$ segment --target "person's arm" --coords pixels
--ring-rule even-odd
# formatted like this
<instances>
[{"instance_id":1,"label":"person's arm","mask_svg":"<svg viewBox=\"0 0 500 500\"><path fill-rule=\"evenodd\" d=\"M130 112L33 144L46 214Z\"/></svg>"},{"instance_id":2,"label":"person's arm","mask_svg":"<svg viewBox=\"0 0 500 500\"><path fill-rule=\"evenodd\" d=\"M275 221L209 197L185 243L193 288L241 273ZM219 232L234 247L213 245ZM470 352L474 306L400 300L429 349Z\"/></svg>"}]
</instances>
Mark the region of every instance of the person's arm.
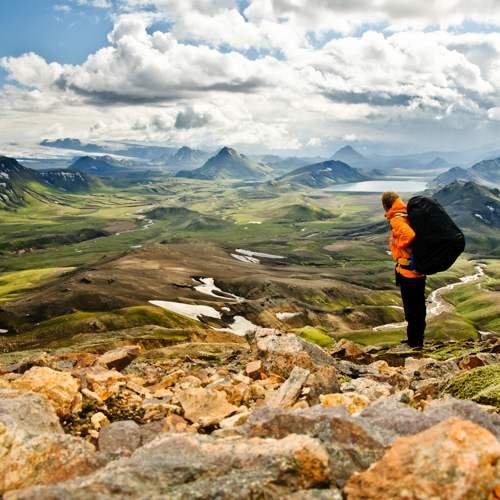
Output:
<instances>
[{"instance_id":1,"label":"person's arm","mask_svg":"<svg viewBox=\"0 0 500 500\"><path fill-rule=\"evenodd\" d=\"M391 225L393 229L394 233L394 245L401 249L405 249L409 247L411 243L414 239L416 235L414 231L409 224L406 219L400 217L391 219Z\"/></svg>"}]
</instances>

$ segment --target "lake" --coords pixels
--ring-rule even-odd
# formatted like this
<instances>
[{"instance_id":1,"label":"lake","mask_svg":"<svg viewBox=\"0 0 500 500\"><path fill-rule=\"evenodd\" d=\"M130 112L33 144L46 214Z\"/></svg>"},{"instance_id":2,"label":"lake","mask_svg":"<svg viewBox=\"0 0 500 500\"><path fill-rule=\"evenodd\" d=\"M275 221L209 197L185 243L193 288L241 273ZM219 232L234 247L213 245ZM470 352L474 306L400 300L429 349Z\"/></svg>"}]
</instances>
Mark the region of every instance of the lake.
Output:
<instances>
[{"instance_id":1,"label":"lake","mask_svg":"<svg viewBox=\"0 0 500 500\"><path fill-rule=\"evenodd\" d=\"M352 183L341 184L332 186L326 189L327 191L342 192L375 193L382 193L386 191L394 191L400 193L417 193L426 189L428 180L423 178L406 178L396 179L392 178L387 180L375 180Z\"/></svg>"}]
</instances>

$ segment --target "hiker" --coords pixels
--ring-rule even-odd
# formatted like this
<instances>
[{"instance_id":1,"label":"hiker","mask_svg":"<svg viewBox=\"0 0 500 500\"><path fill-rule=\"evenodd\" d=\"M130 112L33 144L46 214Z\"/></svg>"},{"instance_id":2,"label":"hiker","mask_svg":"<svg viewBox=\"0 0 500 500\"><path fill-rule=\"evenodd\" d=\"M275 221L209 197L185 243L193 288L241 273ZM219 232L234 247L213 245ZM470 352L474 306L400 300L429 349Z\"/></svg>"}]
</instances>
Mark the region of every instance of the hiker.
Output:
<instances>
[{"instance_id":1,"label":"hiker","mask_svg":"<svg viewBox=\"0 0 500 500\"><path fill-rule=\"evenodd\" d=\"M391 192L385 192L382 196L382 204L385 211L385 216L389 221L391 226L390 247L393 259L396 263L395 273L396 277L396 283L400 288L407 327L407 339L402 343L414 348L422 348L424 340L424 333L426 325L426 307L425 292L426 276L416 271L414 267L411 244L415 237L415 233L408 221L407 207L397 193Z\"/></svg>"}]
</instances>

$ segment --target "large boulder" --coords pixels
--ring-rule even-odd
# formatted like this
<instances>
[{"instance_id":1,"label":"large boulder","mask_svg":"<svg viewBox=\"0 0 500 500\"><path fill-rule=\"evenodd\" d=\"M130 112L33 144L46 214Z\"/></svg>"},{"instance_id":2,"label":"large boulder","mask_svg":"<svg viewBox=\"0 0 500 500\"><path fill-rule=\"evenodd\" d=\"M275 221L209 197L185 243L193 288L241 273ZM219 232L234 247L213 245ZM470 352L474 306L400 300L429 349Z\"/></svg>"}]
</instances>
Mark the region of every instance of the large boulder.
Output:
<instances>
[{"instance_id":1,"label":"large boulder","mask_svg":"<svg viewBox=\"0 0 500 500\"><path fill-rule=\"evenodd\" d=\"M238 408L228 402L225 392L212 389L193 387L179 393L178 398L184 411L184 417L191 422L200 424L203 427L205 427L217 424L226 417L236 412Z\"/></svg>"},{"instance_id":2,"label":"large boulder","mask_svg":"<svg viewBox=\"0 0 500 500\"><path fill-rule=\"evenodd\" d=\"M332 482L341 487L354 472L364 470L382 456L389 441L376 427L371 428L367 422L350 417L343 408L324 408L319 405L308 409L292 410L287 410L276 408L262 407L255 410L241 429L247 436L270 437L281 439L293 433L309 435L320 440L326 448L330 457L330 467Z\"/></svg>"},{"instance_id":3,"label":"large boulder","mask_svg":"<svg viewBox=\"0 0 500 500\"><path fill-rule=\"evenodd\" d=\"M500 475L500 444L490 432L468 421L452 418L414 436L398 439L382 458L369 469L350 478L344 491L349 499L357 499L378 500L382 498L447 498L452 499L494 498L494 488L498 486L498 479Z\"/></svg>"},{"instance_id":4,"label":"large boulder","mask_svg":"<svg viewBox=\"0 0 500 500\"><path fill-rule=\"evenodd\" d=\"M283 333L279 331L271 329L258 329L255 334L255 340L258 354L263 364L265 370L269 373L275 373L287 379L291 372L296 366L313 371L319 367L324 366L331 366L333 362L333 358L322 349L314 344L308 342L294 334L290 333Z\"/></svg>"},{"instance_id":5,"label":"large boulder","mask_svg":"<svg viewBox=\"0 0 500 500\"><path fill-rule=\"evenodd\" d=\"M5 425L0 422L0 493L37 484L47 484L62 481L94 471L100 464L93 446L82 439L61 433L43 433L34 435L14 425Z\"/></svg>"},{"instance_id":6,"label":"large boulder","mask_svg":"<svg viewBox=\"0 0 500 500\"><path fill-rule=\"evenodd\" d=\"M456 400L451 398L440 400L435 400L428 404L424 411L419 411L402 403L393 396L373 404L361 413L360 417L379 429L387 436L392 436L392 441L398 437L413 435L428 429L454 416L471 421L493 433L496 437L500 439L500 415L491 414L483 410L481 406L471 401Z\"/></svg>"},{"instance_id":7,"label":"large boulder","mask_svg":"<svg viewBox=\"0 0 500 500\"><path fill-rule=\"evenodd\" d=\"M156 498L185 499L223 498L228 500L246 498L274 498L285 497L290 493L311 488L328 486L330 480L328 454L320 442L307 436L291 435L283 439L231 439L225 440L194 434L165 434L139 449L129 458L121 459L86 477L51 486L33 488L10 494L7 500L39 500L59 498L70 498L74 500L123 498L146 499Z\"/></svg>"},{"instance_id":8,"label":"large boulder","mask_svg":"<svg viewBox=\"0 0 500 500\"><path fill-rule=\"evenodd\" d=\"M98 447L101 452L106 453L122 455L129 455L134 451L141 446L142 442L141 428L136 422L129 420L124 421L117 421L105 426L100 430L98 440Z\"/></svg>"},{"instance_id":9,"label":"large boulder","mask_svg":"<svg viewBox=\"0 0 500 500\"><path fill-rule=\"evenodd\" d=\"M45 397L39 394L12 389L0 389L0 422L9 427L14 426L31 434L47 433L62 433L63 431L56 413L53 407Z\"/></svg>"},{"instance_id":10,"label":"large boulder","mask_svg":"<svg viewBox=\"0 0 500 500\"><path fill-rule=\"evenodd\" d=\"M82 397L79 391L80 385L79 381L70 374L66 372L60 372L47 367L32 367L20 377L12 382L12 386L18 389L35 392L43 395L51 402L60 417L66 417L82 409Z\"/></svg>"}]
</instances>

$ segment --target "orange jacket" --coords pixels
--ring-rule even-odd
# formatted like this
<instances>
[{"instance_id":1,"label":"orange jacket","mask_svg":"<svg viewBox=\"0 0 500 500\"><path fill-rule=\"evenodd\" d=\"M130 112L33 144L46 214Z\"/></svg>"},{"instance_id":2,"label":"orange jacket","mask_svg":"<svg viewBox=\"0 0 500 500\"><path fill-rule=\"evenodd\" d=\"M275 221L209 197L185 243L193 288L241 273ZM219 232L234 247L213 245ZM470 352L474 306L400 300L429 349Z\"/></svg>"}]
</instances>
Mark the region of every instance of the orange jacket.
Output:
<instances>
[{"instance_id":1,"label":"orange jacket","mask_svg":"<svg viewBox=\"0 0 500 500\"><path fill-rule=\"evenodd\" d=\"M412 270L402 268L401 265L409 265L408 259L411 257L412 251L410 245L415 237L415 233L408 222L407 209L405 204L399 197L393 204L390 210L385 215L390 222L392 231L391 232L389 244L393 260L397 262L396 271L404 277L413 278L422 278L424 275Z\"/></svg>"}]
</instances>

